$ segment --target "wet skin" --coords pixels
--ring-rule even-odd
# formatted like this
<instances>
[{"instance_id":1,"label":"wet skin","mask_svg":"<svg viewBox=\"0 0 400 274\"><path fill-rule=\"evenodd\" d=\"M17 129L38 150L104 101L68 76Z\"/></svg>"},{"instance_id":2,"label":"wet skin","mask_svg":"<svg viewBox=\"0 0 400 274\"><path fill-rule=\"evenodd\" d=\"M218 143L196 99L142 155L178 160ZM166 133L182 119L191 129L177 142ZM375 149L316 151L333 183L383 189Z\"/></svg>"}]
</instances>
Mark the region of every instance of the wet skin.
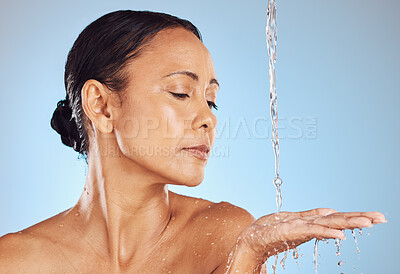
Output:
<instances>
[{"instance_id":1,"label":"wet skin","mask_svg":"<svg viewBox=\"0 0 400 274\"><path fill-rule=\"evenodd\" d=\"M216 135L216 119L212 107L216 100L219 86L210 54L200 40L187 30L176 28L160 31L144 50L140 56L127 66L125 71L129 77L129 83L125 90L117 94L112 92L96 80L87 81L82 90L83 109L88 118L90 144L88 156L88 170L84 190L76 204L72 208L17 233L10 233L0 238L0 273L28 272L135 273L232 273L237 270L241 273L259 271L261 263L270 256L285 249L287 242L291 248L313 238L342 238L342 229L368 226L385 221L384 216L377 212L363 213L338 213L329 209L267 215L256 220L245 210L225 202L217 203L181 195L168 191L168 184L192 187L199 185L204 177L204 171L210 151ZM186 149L198 145L203 145L203 151Z\"/></svg>"}]
</instances>

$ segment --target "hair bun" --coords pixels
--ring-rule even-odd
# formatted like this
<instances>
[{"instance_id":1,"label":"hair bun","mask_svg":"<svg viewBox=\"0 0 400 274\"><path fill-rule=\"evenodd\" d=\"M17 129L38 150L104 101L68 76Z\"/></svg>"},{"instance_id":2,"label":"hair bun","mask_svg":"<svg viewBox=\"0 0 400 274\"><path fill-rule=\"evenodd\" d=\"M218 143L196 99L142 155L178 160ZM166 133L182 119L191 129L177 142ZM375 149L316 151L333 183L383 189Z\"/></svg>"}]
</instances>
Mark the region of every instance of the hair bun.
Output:
<instances>
[{"instance_id":1,"label":"hair bun","mask_svg":"<svg viewBox=\"0 0 400 274\"><path fill-rule=\"evenodd\" d=\"M72 115L72 110L69 105L67 99L61 100L57 103L57 107L53 114L51 121L51 126L55 131L61 135L62 143L68 146L73 148L74 150L78 152L80 151L81 143L76 123Z\"/></svg>"}]
</instances>

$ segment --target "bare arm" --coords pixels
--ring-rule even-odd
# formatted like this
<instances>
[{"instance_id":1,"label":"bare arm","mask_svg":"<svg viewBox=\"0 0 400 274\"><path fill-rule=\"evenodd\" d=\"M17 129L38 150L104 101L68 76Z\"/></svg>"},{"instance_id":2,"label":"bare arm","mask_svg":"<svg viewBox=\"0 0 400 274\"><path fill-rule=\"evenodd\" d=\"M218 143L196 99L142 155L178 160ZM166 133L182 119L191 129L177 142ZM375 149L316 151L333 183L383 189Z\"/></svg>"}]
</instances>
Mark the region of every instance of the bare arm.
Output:
<instances>
[{"instance_id":1,"label":"bare arm","mask_svg":"<svg viewBox=\"0 0 400 274\"><path fill-rule=\"evenodd\" d=\"M222 273L226 274L235 273L260 273L262 264L270 257L284 251L298 246L314 238L321 239L337 238L342 239L345 237L342 230L366 227L371 227L372 225L386 222L384 215L378 212L353 212L339 213L334 210L321 208L302 212L284 212L277 214L271 214L260 218L249 227L242 231L238 237L237 243L232 249L228 260L225 264L221 264L213 273Z\"/></svg>"}]
</instances>

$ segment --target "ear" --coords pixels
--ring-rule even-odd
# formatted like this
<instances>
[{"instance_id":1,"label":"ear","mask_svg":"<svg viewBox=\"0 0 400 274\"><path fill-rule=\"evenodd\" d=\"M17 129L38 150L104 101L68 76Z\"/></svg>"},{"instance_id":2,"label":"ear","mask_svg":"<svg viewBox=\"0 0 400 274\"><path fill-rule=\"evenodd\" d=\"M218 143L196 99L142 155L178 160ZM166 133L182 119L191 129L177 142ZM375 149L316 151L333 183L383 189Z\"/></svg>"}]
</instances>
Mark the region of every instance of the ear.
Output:
<instances>
[{"instance_id":1,"label":"ear","mask_svg":"<svg viewBox=\"0 0 400 274\"><path fill-rule=\"evenodd\" d=\"M86 81L81 91L82 105L83 109L85 113L89 118L95 127L102 133L111 133L114 127L113 124L113 106L111 103L112 95L110 90L104 85L98 81L93 79L91 79Z\"/></svg>"}]
</instances>

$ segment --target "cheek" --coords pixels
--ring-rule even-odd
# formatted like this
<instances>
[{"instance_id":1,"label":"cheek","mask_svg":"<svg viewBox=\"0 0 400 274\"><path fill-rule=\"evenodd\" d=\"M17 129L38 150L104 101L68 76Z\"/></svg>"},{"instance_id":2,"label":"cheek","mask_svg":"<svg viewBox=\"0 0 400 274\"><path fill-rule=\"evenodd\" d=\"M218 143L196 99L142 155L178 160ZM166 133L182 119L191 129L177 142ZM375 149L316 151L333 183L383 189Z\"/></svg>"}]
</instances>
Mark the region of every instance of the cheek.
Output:
<instances>
[{"instance_id":1,"label":"cheek","mask_svg":"<svg viewBox=\"0 0 400 274\"><path fill-rule=\"evenodd\" d=\"M167 178L170 183L194 186L200 184L204 176L204 171L205 163L200 161L181 151L181 146L191 139L191 130L189 114L182 109L164 104L163 106L158 105L154 105L150 108L144 108L141 106L131 107L120 120L119 125L115 130L115 135L119 148L124 156L131 159L137 165L145 168L162 177Z\"/></svg>"}]
</instances>

